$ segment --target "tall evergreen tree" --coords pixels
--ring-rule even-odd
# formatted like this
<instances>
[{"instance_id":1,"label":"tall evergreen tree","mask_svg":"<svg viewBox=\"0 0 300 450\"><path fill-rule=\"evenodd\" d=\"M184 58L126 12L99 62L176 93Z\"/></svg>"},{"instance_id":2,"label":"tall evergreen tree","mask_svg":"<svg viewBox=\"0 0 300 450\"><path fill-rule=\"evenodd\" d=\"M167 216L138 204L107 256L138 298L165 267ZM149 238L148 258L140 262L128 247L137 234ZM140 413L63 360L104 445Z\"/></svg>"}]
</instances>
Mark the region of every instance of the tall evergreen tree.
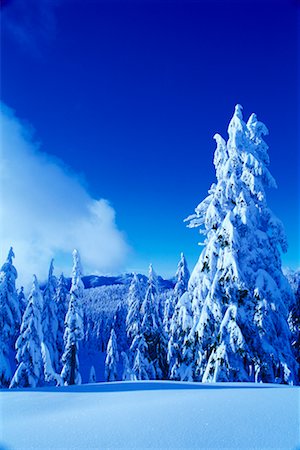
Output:
<instances>
[{"instance_id":1,"label":"tall evergreen tree","mask_svg":"<svg viewBox=\"0 0 300 450\"><path fill-rule=\"evenodd\" d=\"M130 369L130 365L129 360L127 355L124 351L121 353L122 361L122 380L125 381L129 381L133 379L133 373L131 367Z\"/></svg>"},{"instance_id":2,"label":"tall evergreen tree","mask_svg":"<svg viewBox=\"0 0 300 450\"><path fill-rule=\"evenodd\" d=\"M23 316L25 310L27 305L27 301L24 292L24 288L22 285L18 291L17 290L18 300L18 304L20 309L21 317Z\"/></svg>"},{"instance_id":3,"label":"tall evergreen tree","mask_svg":"<svg viewBox=\"0 0 300 450\"><path fill-rule=\"evenodd\" d=\"M187 291L190 275L185 257L183 253L181 253L181 257L179 262L178 265L175 277L176 281L175 287L174 288L175 298L178 299Z\"/></svg>"},{"instance_id":4,"label":"tall evergreen tree","mask_svg":"<svg viewBox=\"0 0 300 450\"><path fill-rule=\"evenodd\" d=\"M298 278L298 286L295 290L295 299L292 305L290 306L289 319L288 319L292 337L292 346L296 360L298 364L298 384L300 381L300 281Z\"/></svg>"},{"instance_id":5,"label":"tall evergreen tree","mask_svg":"<svg viewBox=\"0 0 300 450\"><path fill-rule=\"evenodd\" d=\"M118 349L120 353L124 351L127 351L129 347L129 341L127 337L126 329L126 325L127 309L123 302L120 302L117 307L117 309L115 313L112 326L115 332L118 344Z\"/></svg>"},{"instance_id":6,"label":"tall evergreen tree","mask_svg":"<svg viewBox=\"0 0 300 450\"><path fill-rule=\"evenodd\" d=\"M136 337L131 345L131 349L137 357L136 352L138 347L140 355L142 361L149 361L145 366L146 370L149 369L148 375L149 379L153 378L158 379L166 378L167 372L166 341L163 328L162 320L159 313L157 277L153 269L152 264L150 264L148 282L148 286L144 300L141 307L141 314L142 320L139 334ZM142 341L146 345L140 345Z\"/></svg>"},{"instance_id":7,"label":"tall evergreen tree","mask_svg":"<svg viewBox=\"0 0 300 450\"><path fill-rule=\"evenodd\" d=\"M43 299L36 276L34 274L32 288L28 299L28 303L22 319L20 334L16 342L17 356L18 366L11 382L10 388L21 387L34 387L42 385L44 377L43 372L43 361L41 351L41 345L43 341L43 336L41 318L43 307Z\"/></svg>"},{"instance_id":8,"label":"tall evergreen tree","mask_svg":"<svg viewBox=\"0 0 300 450\"><path fill-rule=\"evenodd\" d=\"M56 349L57 347L58 358L60 359L63 353L64 347L64 335L65 327L64 323L68 305L69 298L69 294L66 279L62 273L59 278L55 295L56 310L57 318L57 326L58 324L57 332Z\"/></svg>"},{"instance_id":9,"label":"tall evergreen tree","mask_svg":"<svg viewBox=\"0 0 300 450\"><path fill-rule=\"evenodd\" d=\"M187 292L178 298L173 316L172 316L169 333L170 337L168 347L169 378L171 379L185 381L193 381L194 366L196 358L192 347L189 341L189 334L192 328L193 320L190 298Z\"/></svg>"},{"instance_id":10,"label":"tall evergreen tree","mask_svg":"<svg viewBox=\"0 0 300 450\"><path fill-rule=\"evenodd\" d=\"M176 304L182 295L187 291L188 287L188 283L190 275L185 257L183 253L181 253L181 257L177 267L177 270L175 276L175 281L174 292L172 296L168 297L165 307L164 312L164 328L168 334L170 330L171 320L174 313Z\"/></svg>"},{"instance_id":11,"label":"tall evergreen tree","mask_svg":"<svg viewBox=\"0 0 300 450\"><path fill-rule=\"evenodd\" d=\"M262 137L267 133L267 128L252 113L246 125L242 117L242 107L238 104L228 128L229 139L226 143L220 135L215 135L217 146L214 159L216 169L217 183L211 186L208 196L197 207L194 214L188 218L191 227L202 227L202 231L206 236L203 250L189 282L189 293L193 314L193 325L187 341L197 358L193 378L197 380L210 381L246 381L253 380L267 382L277 381L286 383L295 381L296 365L290 346L286 304L290 303L291 289L282 273L279 247L286 252L287 245L282 224L273 214L267 206L265 188L277 186L267 167L269 163L268 148Z\"/></svg>"},{"instance_id":12,"label":"tall evergreen tree","mask_svg":"<svg viewBox=\"0 0 300 450\"><path fill-rule=\"evenodd\" d=\"M44 371L44 376L45 382L52 384L56 383L56 386L61 386L63 385L63 381L60 375L56 373L52 365L52 363L49 351L47 346L44 341L41 344L41 351L43 363Z\"/></svg>"},{"instance_id":13,"label":"tall evergreen tree","mask_svg":"<svg viewBox=\"0 0 300 450\"><path fill-rule=\"evenodd\" d=\"M13 264L14 253L12 248L10 248L6 261L1 268L0 273L0 345L0 386L8 386L11 379L13 366L11 368L11 362L14 361L14 346L20 327L21 315L15 283L17 278L17 272Z\"/></svg>"},{"instance_id":14,"label":"tall evergreen tree","mask_svg":"<svg viewBox=\"0 0 300 450\"><path fill-rule=\"evenodd\" d=\"M105 377L106 381L117 381L118 377L118 371L119 355L117 345L117 341L115 332L113 328L112 327L110 337L108 342L106 355L105 366Z\"/></svg>"},{"instance_id":15,"label":"tall evergreen tree","mask_svg":"<svg viewBox=\"0 0 300 450\"><path fill-rule=\"evenodd\" d=\"M83 324L83 313L82 306L84 286L81 278L82 276L82 271L80 257L78 251L74 249L73 254L73 259L72 282L70 292L70 298L69 305L65 320L64 347L64 352L62 358L63 367L61 374L65 385L81 384L81 377L79 372L78 345L79 341L83 339L84 335Z\"/></svg>"},{"instance_id":16,"label":"tall evergreen tree","mask_svg":"<svg viewBox=\"0 0 300 450\"><path fill-rule=\"evenodd\" d=\"M44 304L42 316L42 323L44 339L44 343L46 344L53 369L57 371L59 366L58 361L59 358L57 348L57 333L58 329L57 310L57 305L55 301L55 298L57 283L56 277L53 274L54 268L52 259L50 264L47 283L43 294Z\"/></svg>"},{"instance_id":17,"label":"tall evergreen tree","mask_svg":"<svg viewBox=\"0 0 300 450\"><path fill-rule=\"evenodd\" d=\"M143 300L143 292L141 284L139 279L136 273L133 276L130 286L128 296L128 311L126 319L126 327L128 339L132 343L134 337L138 335L140 331L141 321L141 308Z\"/></svg>"},{"instance_id":18,"label":"tall evergreen tree","mask_svg":"<svg viewBox=\"0 0 300 450\"><path fill-rule=\"evenodd\" d=\"M136 350L133 367L132 372L133 374L132 379L135 380L144 380L155 379L155 371L153 367L153 364L149 362L145 355L146 355L146 351L145 350L141 351L139 347Z\"/></svg>"}]
</instances>

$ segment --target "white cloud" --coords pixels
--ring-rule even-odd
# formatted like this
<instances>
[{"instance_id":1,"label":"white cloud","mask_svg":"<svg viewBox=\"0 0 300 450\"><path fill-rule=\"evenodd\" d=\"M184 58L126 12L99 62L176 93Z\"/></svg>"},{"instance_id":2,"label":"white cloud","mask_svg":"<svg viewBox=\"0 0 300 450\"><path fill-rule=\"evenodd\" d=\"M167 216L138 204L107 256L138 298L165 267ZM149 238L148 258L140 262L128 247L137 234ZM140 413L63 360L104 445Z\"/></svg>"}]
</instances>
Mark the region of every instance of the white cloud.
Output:
<instances>
[{"instance_id":1,"label":"white cloud","mask_svg":"<svg viewBox=\"0 0 300 450\"><path fill-rule=\"evenodd\" d=\"M56 267L69 275L71 267L71 253L74 247L80 251L85 273L113 272L120 269L129 249L123 235L118 229L115 223L115 212L107 200L92 198L77 176L56 159L40 151L40 145L34 142L29 127L21 123L15 116L12 110L2 104L0 111L1 133L0 190L0 236L1 263L5 258L9 248L12 244L16 255L15 264L19 273L19 281L27 283L33 273L42 279L46 277L50 258L56 258Z\"/></svg>"}]
</instances>

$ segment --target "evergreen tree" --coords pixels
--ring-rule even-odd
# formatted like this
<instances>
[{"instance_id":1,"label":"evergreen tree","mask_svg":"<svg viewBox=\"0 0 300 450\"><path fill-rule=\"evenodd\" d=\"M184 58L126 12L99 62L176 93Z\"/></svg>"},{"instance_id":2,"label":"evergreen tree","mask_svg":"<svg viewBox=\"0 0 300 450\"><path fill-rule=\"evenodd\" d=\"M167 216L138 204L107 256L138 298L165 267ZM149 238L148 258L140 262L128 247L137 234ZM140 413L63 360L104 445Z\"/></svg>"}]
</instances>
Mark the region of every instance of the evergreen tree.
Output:
<instances>
[{"instance_id":1,"label":"evergreen tree","mask_svg":"<svg viewBox=\"0 0 300 450\"><path fill-rule=\"evenodd\" d=\"M63 274L61 274L58 280L58 282L55 297L57 320L58 329L57 327L57 336L56 345L58 357L61 358L64 348L64 334L65 328L64 323L68 305L69 298L69 294L66 280Z\"/></svg>"},{"instance_id":2,"label":"evergreen tree","mask_svg":"<svg viewBox=\"0 0 300 450\"><path fill-rule=\"evenodd\" d=\"M141 311L142 321L139 335L134 339L130 349L136 354L136 349L139 348L140 355L139 357L143 361L149 361L145 366L149 370L148 375L149 379L162 379L167 377L166 339L164 333L162 321L159 312L157 277L150 263L149 271L148 286L145 297L141 307ZM141 342L145 342L145 345L140 345ZM139 344L137 348L137 343Z\"/></svg>"},{"instance_id":3,"label":"evergreen tree","mask_svg":"<svg viewBox=\"0 0 300 450\"><path fill-rule=\"evenodd\" d=\"M51 384L57 383L56 384L56 386L61 386L63 385L63 381L60 375L56 373L54 369L53 368L51 359L49 351L47 346L43 341L41 344L41 351L43 363L44 371L44 375L45 381Z\"/></svg>"},{"instance_id":4,"label":"evergreen tree","mask_svg":"<svg viewBox=\"0 0 300 450\"><path fill-rule=\"evenodd\" d=\"M141 319L141 308L143 300L143 293L141 284L139 279L136 273L133 276L130 286L128 296L128 311L126 319L126 325L127 335L130 342L133 342L134 337L138 335L140 331Z\"/></svg>"},{"instance_id":5,"label":"evergreen tree","mask_svg":"<svg viewBox=\"0 0 300 450\"><path fill-rule=\"evenodd\" d=\"M55 301L55 296L56 292L57 282L56 278L53 274L54 269L53 264L53 258L50 264L47 283L43 295L44 302L44 306L42 316L42 323L44 339L44 343L46 344L49 354L52 366L55 371L58 370L58 360L59 358L57 348L57 333L58 329L57 310L57 305Z\"/></svg>"},{"instance_id":6,"label":"evergreen tree","mask_svg":"<svg viewBox=\"0 0 300 450\"><path fill-rule=\"evenodd\" d=\"M132 380L151 380L156 379L156 373L153 361L150 360L149 351L148 345L143 334L140 334L134 338L132 345L132 349L134 349L134 355L132 371Z\"/></svg>"},{"instance_id":7,"label":"evergreen tree","mask_svg":"<svg viewBox=\"0 0 300 450\"><path fill-rule=\"evenodd\" d=\"M115 313L112 326L115 332L118 344L118 346L119 352L126 351L128 350L129 346L126 330L126 323L127 309L125 305L121 302L120 302L117 307L116 313Z\"/></svg>"},{"instance_id":8,"label":"evergreen tree","mask_svg":"<svg viewBox=\"0 0 300 450\"><path fill-rule=\"evenodd\" d=\"M292 340L291 339L292 345L292 349L293 347L295 357L298 364L298 384L300 381L300 281L298 278L298 286L295 293L295 299L290 308L289 319L288 319L291 332Z\"/></svg>"},{"instance_id":9,"label":"evergreen tree","mask_svg":"<svg viewBox=\"0 0 300 450\"><path fill-rule=\"evenodd\" d=\"M65 320L64 347L64 352L62 358L63 367L61 374L65 385L81 384L81 377L79 371L78 348L78 342L83 339L84 335L83 326L83 313L82 306L84 286L81 278L82 272L80 257L78 251L74 249L73 254L73 259L72 282L70 292L70 296L69 305Z\"/></svg>"},{"instance_id":10,"label":"evergreen tree","mask_svg":"<svg viewBox=\"0 0 300 450\"><path fill-rule=\"evenodd\" d=\"M108 342L106 355L105 366L105 377L106 381L117 381L118 377L118 371L119 355L117 345L117 341L115 332L113 328L112 327L110 337Z\"/></svg>"},{"instance_id":11,"label":"evergreen tree","mask_svg":"<svg viewBox=\"0 0 300 450\"><path fill-rule=\"evenodd\" d=\"M130 367L129 360L127 354L123 351L121 354L123 367L122 374L122 380L125 381L129 381L133 379L133 373Z\"/></svg>"},{"instance_id":12,"label":"evergreen tree","mask_svg":"<svg viewBox=\"0 0 300 450\"><path fill-rule=\"evenodd\" d=\"M242 117L242 107L238 104L228 128L229 139L226 143L220 135L215 135L217 146L214 159L216 169L217 183L211 186L208 196L197 207L194 215L189 217L190 227L202 227L202 231L206 236L203 250L189 282L189 294L193 315L193 325L187 341L196 357L193 379L207 381L247 381L280 382L289 383L295 381L296 365L289 342L290 338L287 322L287 310L285 305L290 303L291 289L282 273L279 247L286 252L287 245L282 224L272 213L266 202L265 188L277 186L267 167L269 163L268 148L262 137L268 130L252 113L246 125Z\"/></svg>"},{"instance_id":13,"label":"evergreen tree","mask_svg":"<svg viewBox=\"0 0 300 450\"><path fill-rule=\"evenodd\" d=\"M195 356L189 341L189 334L191 330L193 321L190 299L188 293L184 293L178 300L170 325L170 337L168 345L169 378L171 379L185 381L193 381L193 377Z\"/></svg>"},{"instance_id":14,"label":"evergreen tree","mask_svg":"<svg viewBox=\"0 0 300 450\"><path fill-rule=\"evenodd\" d=\"M175 281L174 291L173 295L168 298L165 306L164 313L164 327L167 333L169 333L170 329L171 320L174 313L176 304L182 295L187 291L188 287L188 283L190 276L185 257L183 253L181 253L181 257L177 267L177 270L175 276L176 283Z\"/></svg>"},{"instance_id":15,"label":"evergreen tree","mask_svg":"<svg viewBox=\"0 0 300 450\"><path fill-rule=\"evenodd\" d=\"M17 356L18 366L11 382L10 388L21 387L34 387L42 385L43 381L43 363L41 351L41 345L43 341L43 336L41 318L43 307L43 299L36 276L34 274L32 288L28 300L27 306L23 316L21 327L20 334L16 342Z\"/></svg>"},{"instance_id":16,"label":"evergreen tree","mask_svg":"<svg viewBox=\"0 0 300 450\"><path fill-rule=\"evenodd\" d=\"M25 310L27 305L27 301L24 292L24 288L25 287L21 286L17 293L18 297L18 304L20 309L21 317L23 316Z\"/></svg>"},{"instance_id":17,"label":"evergreen tree","mask_svg":"<svg viewBox=\"0 0 300 450\"><path fill-rule=\"evenodd\" d=\"M155 371L153 367L153 364L148 361L145 357L145 351L142 353L139 348L137 348L134 360L133 369L133 380L144 380L155 379Z\"/></svg>"},{"instance_id":18,"label":"evergreen tree","mask_svg":"<svg viewBox=\"0 0 300 450\"><path fill-rule=\"evenodd\" d=\"M12 248L10 248L7 259L1 268L0 273L0 345L0 386L8 386L11 379L12 369L10 362L14 360L14 347L18 332L20 327L21 315L15 283L17 276L17 272L13 264L14 253Z\"/></svg>"}]
</instances>

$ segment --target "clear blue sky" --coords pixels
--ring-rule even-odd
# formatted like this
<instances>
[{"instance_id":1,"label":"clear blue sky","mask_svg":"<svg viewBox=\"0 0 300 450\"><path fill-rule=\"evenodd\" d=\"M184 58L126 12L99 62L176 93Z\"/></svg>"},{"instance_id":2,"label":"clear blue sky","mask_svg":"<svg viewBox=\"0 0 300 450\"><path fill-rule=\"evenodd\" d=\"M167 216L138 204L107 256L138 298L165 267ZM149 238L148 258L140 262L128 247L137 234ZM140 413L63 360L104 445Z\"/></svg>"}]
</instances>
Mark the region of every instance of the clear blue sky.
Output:
<instances>
[{"instance_id":1,"label":"clear blue sky","mask_svg":"<svg viewBox=\"0 0 300 450\"><path fill-rule=\"evenodd\" d=\"M143 1L139 2L123 1L60 1L55 8L43 0L37 8L37 2L31 0L25 11L20 0L4 2L2 40L2 100L16 111L17 116L33 124L44 151L55 155L85 177L91 195L109 199L117 213L117 225L124 231L133 250L126 265L144 271L151 260L159 273L170 275L175 271L180 252L184 250L191 270L199 254L197 230L188 230L182 221L204 197L215 176L212 161L215 146L212 137L216 131L227 137L226 130L236 103L243 104L245 116L255 111L271 132L267 140L270 147L271 171L278 184L278 190L268 193L270 207L285 224L290 246L283 263L292 266L299 266L299 167L297 133L299 126L297 87L299 81L297 69L297 1L291 1Z\"/></svg>"}]
</instances>

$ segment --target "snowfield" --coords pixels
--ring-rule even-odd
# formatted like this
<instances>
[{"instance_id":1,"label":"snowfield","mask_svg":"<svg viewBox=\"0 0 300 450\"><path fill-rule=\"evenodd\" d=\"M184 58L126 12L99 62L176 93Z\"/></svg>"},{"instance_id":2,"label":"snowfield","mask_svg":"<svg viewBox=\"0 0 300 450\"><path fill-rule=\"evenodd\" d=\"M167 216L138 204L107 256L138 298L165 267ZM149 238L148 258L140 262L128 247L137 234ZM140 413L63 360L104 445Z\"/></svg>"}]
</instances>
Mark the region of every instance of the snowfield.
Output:
<instances>
[{"instance_id":1,"label":"snowfield","mask_svg":"<svg viewBox=\"0 0 300 450\"><path fill-rule=\"evenodd\" d=\"M245 383L218 383L214 384L153 381L140 381L90 384L70 387L14 390L4 390L0 391L1 405L1 450L36 449L113 449L124 448L133 449L156 448L167 449L186 448L209 449L282 449L295 450L300 447L300 388L280 385Z\"/></svg>"}]
</instances>

